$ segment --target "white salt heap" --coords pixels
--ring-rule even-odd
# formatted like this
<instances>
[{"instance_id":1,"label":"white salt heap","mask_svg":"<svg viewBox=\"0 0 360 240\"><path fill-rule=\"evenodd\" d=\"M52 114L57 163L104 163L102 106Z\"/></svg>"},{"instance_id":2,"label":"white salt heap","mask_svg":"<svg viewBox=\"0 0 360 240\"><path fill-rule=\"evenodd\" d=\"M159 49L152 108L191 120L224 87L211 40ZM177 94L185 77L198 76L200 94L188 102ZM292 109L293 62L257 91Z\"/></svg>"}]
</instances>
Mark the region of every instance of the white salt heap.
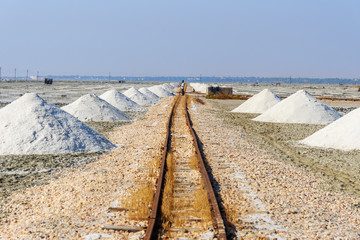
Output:
<instances>
[{"instance_id":1,"label":"white salt heap","mask_svg":"<svg viewBox=\"0 0 360 240\"><path fill-rule=\"evenodd\" d=\"M190 83L190 86L197 92L202 93L206 93L208 88L209 86L210 88L210 85L202 83Z\"/></svg>"},{"instance_id":2,"label":"white salt heap","mask_svg":"<svg viewBox=\"0 0 360 240\"><path fill-rule=\"evenodd\" d=\"M341 115L333 109L315 98L311 94L304 90L300 90L275 105L253 120L258 121L267 122L290 123L318 124L327 124L332 122L341 117Z\"/></svg>"},{"instance_id":3,"label":"white salt heap","mask_svg":"<svg viewBox=\"0 0 360 240\"><path fill-rule=\"evenodd\" d=\"M138 91L142 93L151 99L155 101L157 101L161 99L160 97L148 89L144 87L137 90L140 90Z\"/></svg>"},{"instance_id":4,"label":"white salt heap","mask_svg":"<svg viewBox=\"0 0 360 240\"><path fill-rule=\"evenodd\" d=\"M316 132L310 136L299 142L310 146L318 147L331 148L343 150L360 150L360 108L357 108L344 116Z\"/></svg>"},{"instance_id":5,"label":"white salt heap","mask_svg":"<svg viewBox=\"0 0 360 240\"><path fill-rule=\"evenodd\" d=\"M140 92L136 89L133 87L129 88L131 89L126 90L123 94L129 98L133 101L142 106L146 106L155 105L158 103L152 99L151 99L144 94Z\"/></svg>"},{"instance_id":6,"label":"white salt heap","mask_svg":"<svg viewBox=\"0 0 360 240\"><path fill-rule=\"evenodd\" d=\"M270 108L282 100L282 99L268 89L267 89L262 90L262 91L248 99L248 100L244 102L236 108L231 111L232 112L254 113L263 113Z\"/></svg>"},{"instance_id":7,"label":"white salt heap","mask_svg":"<svg viewBox=\"0 0 360 240\"><path fill-rule=\"evenodd\" d=\"M169 83L166 83L162 84L162 85L170 89L173 89L174 88L173 84Z\"/></svg>"},{"instance_id":8,"label":"white salt heap","mask_svg":"<svg viewBox=\"0 0 360 240\"><path fill-rule=\"evenodd\" d=\"M173 96L174 94L165 89L162 85L156 85L154 86L148 88L148 89L160 97L166 97Z\"/></svg>"},{"instance_id":9,"label":"white salt heap","mask_svg":"<svg viewBox=\"0 0 360 240\"><path fill-rule=\"evenodd\" d=\"M173 88L174 88L178 87L179 83L177 82L169 82L171 83L167 83Z\"/></svg>"},{"instance_id":10,"label":"white salt heap","mask_svg":"<svg viewBox=\"0 0 360 240\"><path fill-rule=\"evenodd\" d=\"M164 89L174 94L176 94L176 93L173 89L173 88L170 84L166 83L161 85L163 86L161 87L166 88Z\"/></svg>"},{"instance_id":11,"label":"white salt heap","mask_svg":"<svg viewBox=\"0 0 360 240\"><path fill-rule=\"evenodd\" d=\"M121 110L122 111L148 111L148 109L138 104L127 97L123 94L119 92L114 89L113 89L106 92L99 96L102 99L106 101L115 107Z\"/></svg>"},{"instance_id":12,"label":"white salt heap","mask_svg":"<svg viewBox=\"0 0 360 240\"><path fill-rule=\"evenodd\" d=\"M49 104L35 93L28 93L14 101L0 110L0 155L19 154L57 154L68 153L91 152L100 152L110 150L116 147L116 146L73 116L62 110L54 105Z\"/></svg>"},{"instance_id":13,"label":"white salt heap","mask_svg":"<svg viewBox=\"0 0 360 240\"><path fill-rule=\"evenodd\" d=\"M82 121L105 122L132 121L129 117L119 109L113 106L109 103L93 94L88 94L81 97L72 103L62 107L63 110L68 112Z\"/></svg>"}]
</instances>

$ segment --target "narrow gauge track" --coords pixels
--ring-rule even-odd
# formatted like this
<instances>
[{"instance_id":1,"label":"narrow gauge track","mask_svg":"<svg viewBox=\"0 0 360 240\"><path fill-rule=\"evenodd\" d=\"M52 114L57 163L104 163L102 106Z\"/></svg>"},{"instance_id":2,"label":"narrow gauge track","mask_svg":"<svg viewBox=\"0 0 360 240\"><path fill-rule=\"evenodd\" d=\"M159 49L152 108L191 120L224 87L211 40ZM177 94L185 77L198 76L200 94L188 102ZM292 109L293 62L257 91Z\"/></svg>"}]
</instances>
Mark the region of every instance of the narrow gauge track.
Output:
<instances>
[{"instance_id":1,"label":"narrow gauge track","mask_svg":"<svg viewBox=\"0 0 360 240\"><path fill-rule=\"evenodd\" d=\"M168 120L167 129L167 134L164 146L164 151L162 157L155 195L152 205L150 218L144 240L167 238L189 237L194 238L208 234L215 236L218 239L226 239L226 235L224 223L219 208L199 147L198 139L192 127L189 113L187 107L188 95L183 96L178 95L174 104Z\"/></svg>"}]
</instances>

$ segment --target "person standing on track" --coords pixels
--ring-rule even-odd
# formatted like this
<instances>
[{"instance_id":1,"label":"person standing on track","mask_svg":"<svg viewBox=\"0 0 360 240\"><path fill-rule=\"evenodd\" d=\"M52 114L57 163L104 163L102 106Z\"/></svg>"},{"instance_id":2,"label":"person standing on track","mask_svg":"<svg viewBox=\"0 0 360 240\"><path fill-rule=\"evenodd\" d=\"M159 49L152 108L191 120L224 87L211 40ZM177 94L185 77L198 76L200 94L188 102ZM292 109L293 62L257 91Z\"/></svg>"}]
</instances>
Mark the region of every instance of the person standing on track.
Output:
<instances>
[{"instance_id":1,"label":"person standing on track","mask_svg":"<svg viewBox=\"0 0 360 240\"><path fill-rule=\"evenodd\" d=\"M182 80L181 85L181 93L183 97L184 95L184 87L185 85L184 80Z\"/></svg>"}]
</instances>

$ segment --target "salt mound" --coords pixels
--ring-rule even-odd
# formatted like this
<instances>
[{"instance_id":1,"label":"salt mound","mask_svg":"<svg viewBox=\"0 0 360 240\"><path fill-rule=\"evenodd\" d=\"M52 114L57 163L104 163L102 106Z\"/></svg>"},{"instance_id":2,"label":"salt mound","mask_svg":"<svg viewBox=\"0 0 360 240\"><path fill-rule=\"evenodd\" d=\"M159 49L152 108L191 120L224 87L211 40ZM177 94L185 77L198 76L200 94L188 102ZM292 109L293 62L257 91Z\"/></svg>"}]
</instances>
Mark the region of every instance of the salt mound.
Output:
<instances>
[{"instance_id":1,"label":"salt mound","mask_svg":"<svg viewBox=\"0 0 360 240\"><path fill-rule=\"evenodd\" d=\"M315 98L305 90L299 90L299 91L278 103L253 120L258 121L268 122L291 123L321 124L327 124L332 122L341 117L342 116L333 109Z\"/></svg>"},{"instance_id":2,"label":"salt mound","mask_svg":"<svg viewBox=\"0 0 360 240\"><path fill-rule=\"evenodd\" d=\"M343 150L360 150L360 108L357 108L344 116L316 132L310 136L300 141L300 143L315 147L321 147L338 149Z\"/></svg>"},{"instance_id":3,"label":"salt mound","mask_svg":"<svg viewBox=\"0 0 360 240\"><path fill-rule=\"evenodd\" d=\"M106 92L99 96L102 99L106 101L115 107L121 110L122 111L149 111L145 107L141 106L127 97L123 94L119 92L114 89L113 89Z\"/></svg>"},{"instance_id":4,"label":"salt mound","mask_svg":"<svg viewBox=\"0 0 360 240\"><path fill-rule=\"evenodd\" d=\"M168 83L172 88L176 88L179 84L180 83L174 82L169 82L171 83Z\"/></svg>"},{"instance_id":5,"label":"salt mound","mask_svg":"<svg viewBox=\"0 0 360 240\"><path fill-rule=\"evenodd\" d=\"M73 116L62 110L54 105L49 104L35 93L28 93L14 101L0 110L0 155L19 154L58 154L69 153L92 152L100 152L110 150L116 146Z\"/></svg>"},{"instance_id":6,"label":"salt mound","mask_svg":"<svg viewBox=\"0 0 360 240\"><path fill-rule=\"evenodd\" d=\"M144 94L138 91L138 90L133 87L129 88L131 89L126 90L123 94L129 98L133 101L142 106L148 106L157 104L157 102L152 99L151 99Z\"/></svg>"},{"instance_id":7,"label":"salt mound","mask_svg":"<svg viewBox=\"0 0 360 240\"><path fill-rule=\"evenodd\" d=\"M130 121L132 120L128 116L119 109L113 106L109 103L93 94L88 94L81 97L72 103L62 107L63 110L71 114L77 118L82 121L105 122Z\"/></svg>"},{"instance_id":8,"label":"salt mound","mask_svg":"<svg viewBox=\"0 0 360 240\"><path fill-rule=\"evenodd\" d=\"M253 96L246 101L244 102L236 108L231 111L232 112L254 113L263 113L270 108L282 100L282 99L268 89L265 89Z\"/></svg>"},{"instance_id":9,"label":"salt mound","mask_svg":"<svg viewBox=\"0 0 360 240\"><path fill-rule=\"evenodd\" d=\"M139 91L140 92L142 93L151 99L155 101L157 101L161 99L160 97L148 89L144 87L142 88L140 88Z\"/></svg>"},{"instance_id":10,"label":"salt mound","mask_svg":"<svg viewBox=\"0 0 360 240\"><path fill-rule=\"evenodd\" d=\"M197 92L202 93L206 93L208 88L209 86L210 88L210 85L202 83L190 83L190 86Z\"/></svg>"},{"instance_id":11,"label":"salt mound","mask_svg":"<svg viewBox=\"0 0 360 240\"><path fill-rule=\"evenodd\" d=\"M175 87L170 83L163 83L165 84L161 84L167 88L172 89Z\"/></svg>"},{"instance_id":12,"label":"salt mound","mask_svg":"<svg viewBox=\"0 0 360 240\"><path fill-rule=\"evenodd\" d=\"M148 88L148 89L153 92L160 97L166 97L173 96L174 94L165 89L162 85L157 85L153 86Z\"/></svg>"},{"instance_id":13,"label":"salt mound","mask_svg":"<svg viewBox=\"0 0 360 240\"><path fill-rule=\"evenodd\" d=\"M189 83L189 85L195 90L193 91L197 91L200 85L200 83Z\"/></svg>"},{"instance_id":14,"label":"salt mound","mask_svg":"<svg viewBox=\"0 0 360 240\"><path fill-rule=\"evenodd\" d=\"M174 94L176 94L176 93L173 89L173 88L170 84L164 83L166 84L162 84L162 87L166 90Z\"/></svg>"}]
</instances>

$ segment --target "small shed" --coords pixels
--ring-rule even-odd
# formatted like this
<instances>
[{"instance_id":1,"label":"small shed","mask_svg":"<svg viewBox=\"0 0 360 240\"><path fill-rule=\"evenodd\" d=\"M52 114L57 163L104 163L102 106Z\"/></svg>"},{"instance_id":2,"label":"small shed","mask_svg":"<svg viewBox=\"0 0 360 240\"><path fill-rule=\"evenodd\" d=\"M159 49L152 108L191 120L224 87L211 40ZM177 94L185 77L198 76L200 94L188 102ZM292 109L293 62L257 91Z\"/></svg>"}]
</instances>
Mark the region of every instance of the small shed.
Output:
<instances>
[{"instance_id":1,"label":"small shed","mask_svg":"<svg viewBox=\"0 0 360 240\"><path fill-rule=\"evenodd\" d=\"M208 87L207 90L207 95L232 95L233 93L233 92L232 88L220 87Z\"/></svg>"},{"instance_id":2,"label":"small shed","mask_svg":"<svg viewBox=\"0 0 360 240\"><path fill-rule=\"evenodd\" d=\"M51 85L53 83L53 79L51 78L45 78L44 83L44 84L48 84Z\"/></svg>"}]
</instances>

